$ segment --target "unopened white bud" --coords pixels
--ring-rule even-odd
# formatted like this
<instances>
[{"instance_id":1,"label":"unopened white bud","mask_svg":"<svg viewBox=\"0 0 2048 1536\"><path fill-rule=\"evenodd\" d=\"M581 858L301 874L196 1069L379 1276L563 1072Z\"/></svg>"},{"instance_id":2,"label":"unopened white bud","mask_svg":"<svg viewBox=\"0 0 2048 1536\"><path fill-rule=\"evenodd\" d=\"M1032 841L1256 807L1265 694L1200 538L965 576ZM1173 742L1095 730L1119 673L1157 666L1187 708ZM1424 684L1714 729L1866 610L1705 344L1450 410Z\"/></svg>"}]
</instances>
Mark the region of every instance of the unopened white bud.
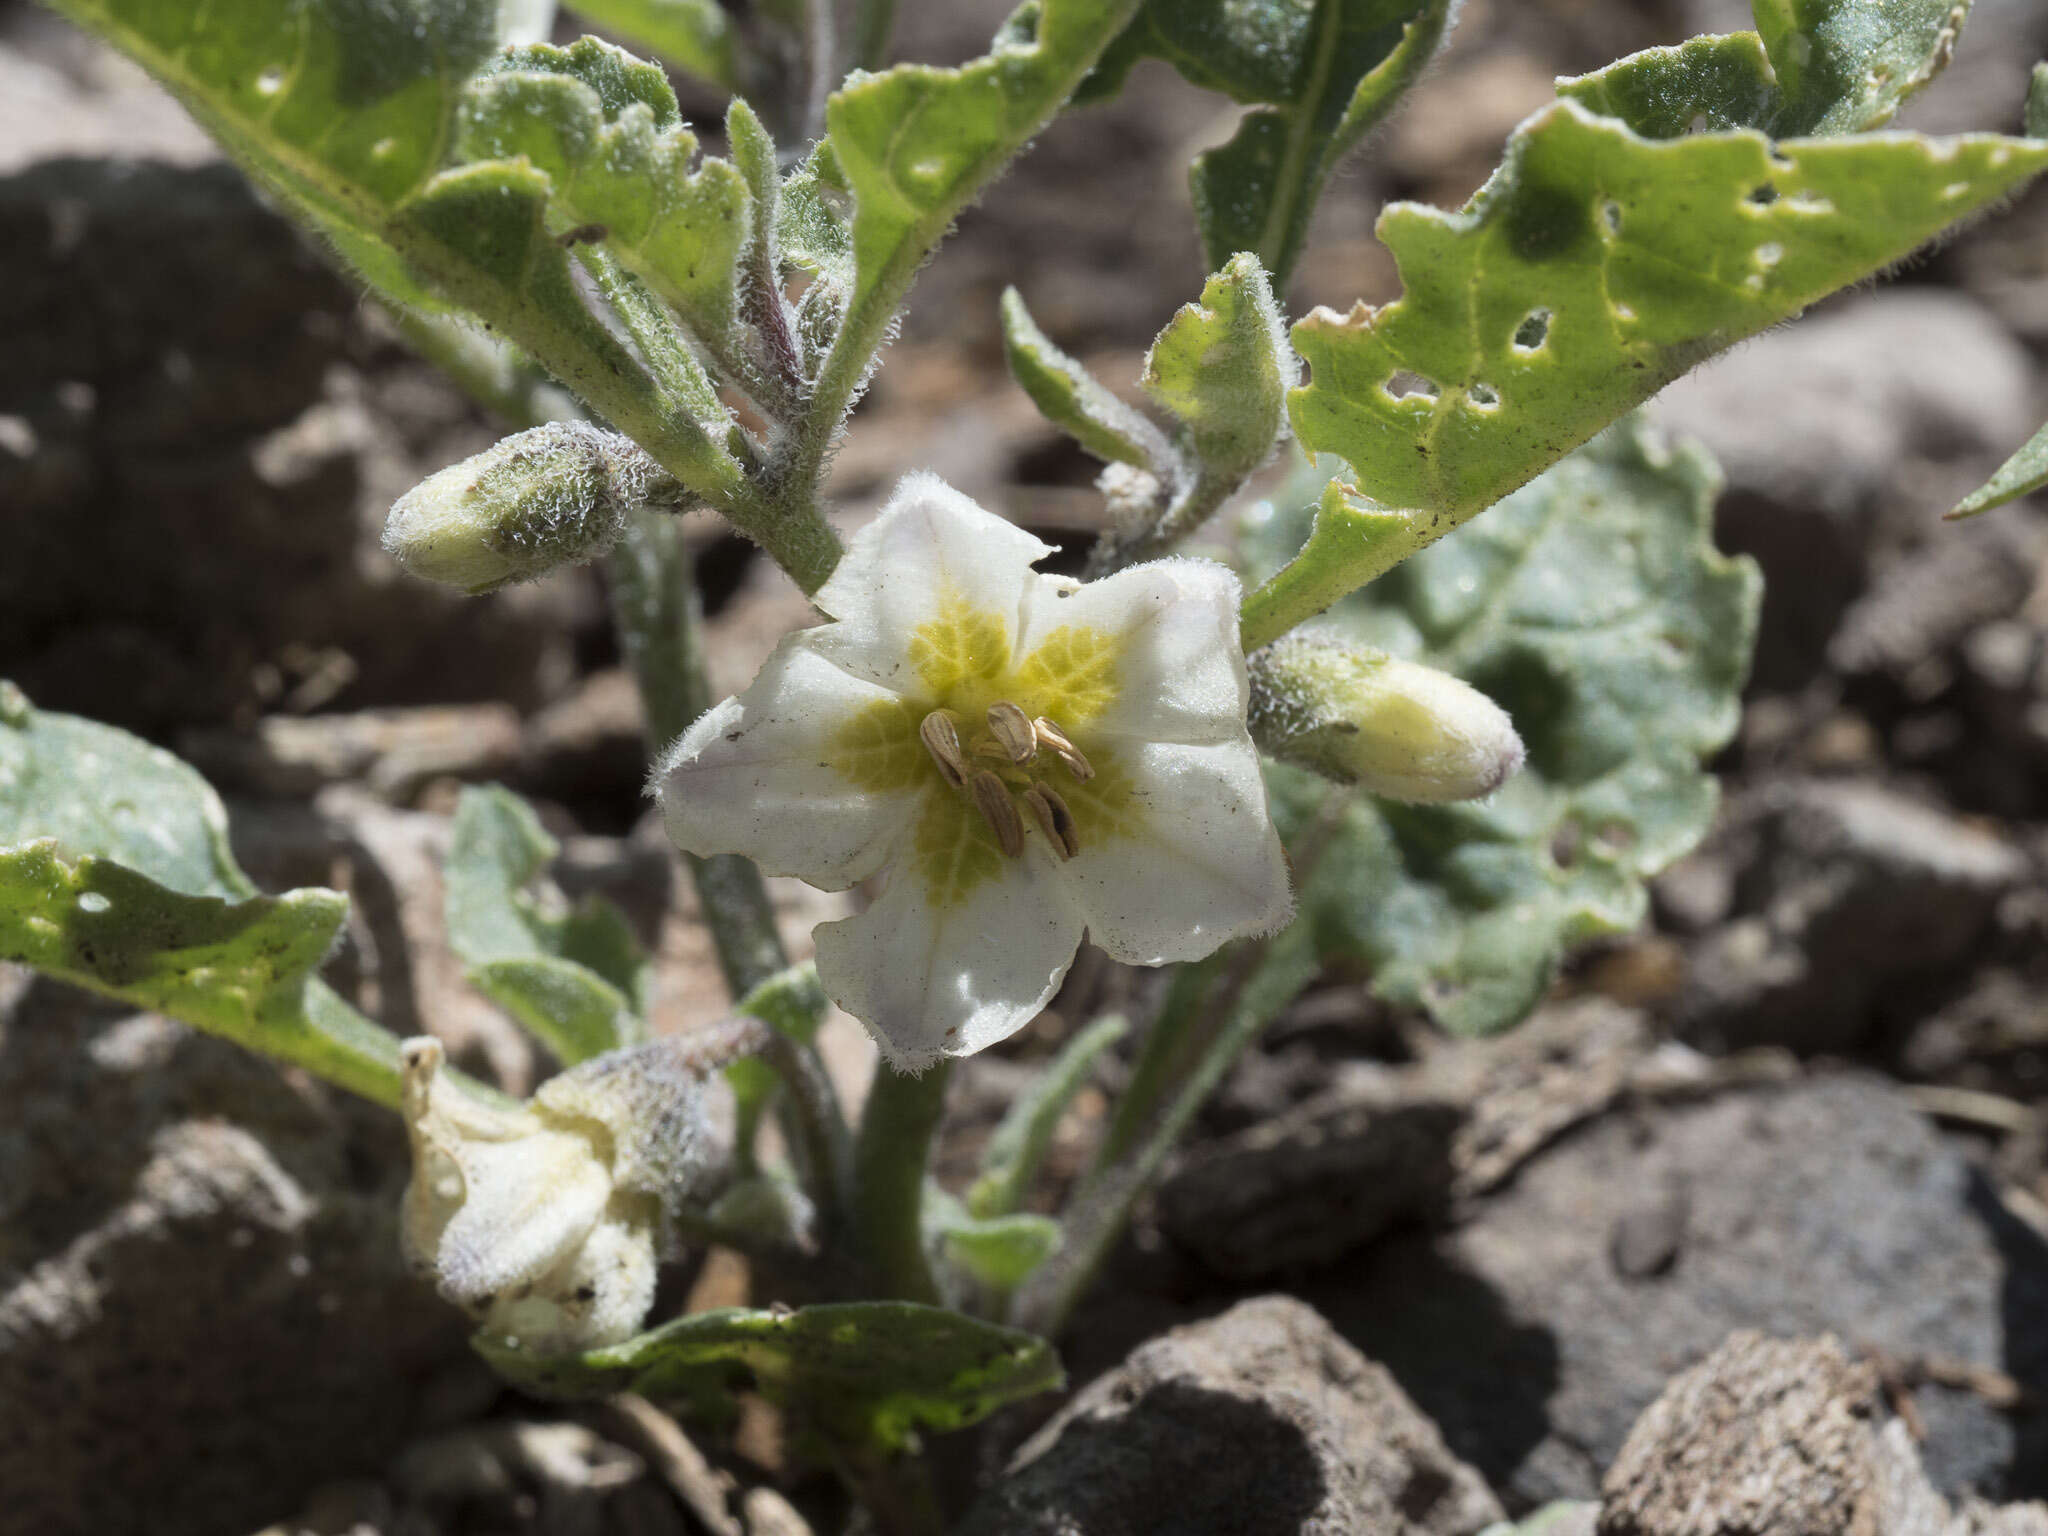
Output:
<instances>
[{"instance_id":1,"label":"unopened white bud","mask_svg":"<svg viewBox=\"0 0 2048 1536\"><path fill-rule=\"evenodd\" d=\"M1272 755L1393 800L1430 803L1472 799L1492 792L1523 765L1524 747L1509 716L1490 698L1462 680L1437 669L1366 648L1351 648L1303 638L1288 638L1252 658L1250 728L1261 749Z\"/></svg>"},{"instance_id":2,"label":"unopened white bud","mask_svg":"<svg viewBox=\"0 0 2048 1536\"><path fill-rule=\"evenodd\" d=\"M508 437L481 453L428 477L393 505L383 533L383 546L410 574L477 594L601 556L619 540L628 512L647 499L652 485L674 485L645 453L627 439L583 423L560 422Z\"/></svg>"},{"instance_id":3,"label":"unopened white bud","mask_svg":"<svg viewBox=\"0 0 2048 1536\"><path fill-rule=\"evenodd\" d=\"M402 1237L407 1257L447 1299L467 1309L490 1333L541 1354L581 1351L625 1339L640 1329L653 1300L657 1270L680 1202L702 1200L729 1168L733 1116L725 1078L666 1040L597 1057L549 1081L524 1105L495 1106L456 1086L442 1074L443 1048L429 1037L403 1043L404 1107L415 1163L402 1208Z\"/></svg>"}]
</instances>

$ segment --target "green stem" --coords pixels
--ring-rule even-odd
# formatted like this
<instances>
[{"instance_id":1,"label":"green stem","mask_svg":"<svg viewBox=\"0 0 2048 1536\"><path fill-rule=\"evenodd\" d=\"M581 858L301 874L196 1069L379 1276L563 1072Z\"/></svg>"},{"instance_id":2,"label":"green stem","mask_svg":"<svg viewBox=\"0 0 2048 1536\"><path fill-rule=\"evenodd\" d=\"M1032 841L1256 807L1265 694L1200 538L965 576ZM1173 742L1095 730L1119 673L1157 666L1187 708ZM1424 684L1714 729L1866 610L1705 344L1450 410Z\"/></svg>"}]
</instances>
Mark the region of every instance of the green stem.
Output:
<instances>
[{"instance_id":1,"label":"green stem","mask_svg":"<svg viewBox=\"0 0 2048 1536\"><path fill-rule=\"evenodd\" d=\"M942 1115L951 1062L943 1062L920 1076L900 1073L879 1062L860 1124L854 1158L854 1232L867 1256L872 1279L882 1296L937 1305L943 1301L926 1257L923 1233L923 1196L931 1141Z\"/></svg>"},{"instance_id":2,"label":"green stem","mask_svg":"<svg viewBox=\"0 0 2048 1536\"><path fill-rule=\"evenodd\" d=\"M1221 965L1209 961L1184 991L1178 984L1153 1028L1101 1159L1063 1214L1064 1241L1060 1250L1029 1277L1012 1302L1011 1323L1047 1337L1058 1335L1124 1229L1131 1209L1228 1068L1278 1013L1314 980L1320 969L1312 937L1298 925L1269 944L1251 944Z\"/></svg>"},{"instance_id":3,"label":"green stem","mask_svg":"<svg viewBox=\"0 0 2048 1536\"><path fill-rule=\"evenodd\" d=\"M890 52L898 0L858 0L854 22L855 40L853 59L856 68L877 72L886 67Z\"/></svg>"}]
</instances>

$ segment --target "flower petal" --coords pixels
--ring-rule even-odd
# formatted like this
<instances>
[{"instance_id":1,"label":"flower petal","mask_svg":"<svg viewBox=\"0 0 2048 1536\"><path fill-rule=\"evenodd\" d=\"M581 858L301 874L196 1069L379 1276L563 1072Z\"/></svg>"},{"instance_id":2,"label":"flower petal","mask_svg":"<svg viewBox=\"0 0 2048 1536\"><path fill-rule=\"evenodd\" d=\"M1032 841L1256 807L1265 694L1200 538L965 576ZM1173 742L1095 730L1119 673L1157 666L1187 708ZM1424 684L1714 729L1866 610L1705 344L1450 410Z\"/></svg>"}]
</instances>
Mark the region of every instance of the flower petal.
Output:
<instances>
[{"instance_id":1,"label":"flower petal","mask_svg":"<svg viewBox=\"0 0 2048 1536\"><path fill-rule=\"evenodd\" d=\"M818 649L845 670L881 686L910 692L918 686L919 631L946 619L956 631L970 618L987 632L974 634L974 654L960 660L979 669L999 669L1011 659L1027 591L1041 580L1030 564L1053 552L1050 546L981 507L931 474L908 475L874 522L853 536L835 572L815 596L817 606L838 621L816 632Z\"/></svg>"},{"instance_id":2,"label":"flower petal","mask_svg":"<svg viewBox=\"0 0 2048 1536\"><path fill-rule=\"evenodd\" d=\"M1090 939L1119 961L1151 965L1202 958L1233 938L1273 932L1287 921L1294 905L1284 854L1271 820L1256 754L1248 739L1204 746L1172 744L1127 747L1129 773L1143 791L1134 801L1131 834L1088 844L1060 871L1087 919Z\"/></svg>"},{"instance_id":3,"label":"flower petal","mask_svg":"<svg viewBox=\"0 0 2048 1536\"><path fill-rule=\"evenodd\" d=\"M1037 584L1028 601L1021 650L1032 656L1063 628L1074 627L1106 634L1116 659L1114 688L1102 714L1085 724L1089 733L1146 742L1213 743L1244 738L1248 685L1238 634L1240 585L1232 571L1209 560L1174 558L1140 565L1064 592L1050 579Z\"/></svg>"},{"instance_id":4,"label":"flower petal","mask_svg":"<svg viewBox=\"0 0 2048 1536\"><path fill-rule=\"evenodd\" d=\"M867 1026L890 1065L900 1071L922 1071L943 1057L971 1054L1008 1037L1036 1016L1062 981L1081 939L1083 925L1045 851L1033 846L1020 858L1007 861L1001 877L982 881L950 903L933 903L925 881L908 861L897 867L875 905L855 917L819 926L814 933L820 979L833 1000Z\"/></svg>"},{"instance_id":5,"label":"flower petal","mask_svg":"<svg viewBox=\"0 0 2048 1536\"><path fill-rule=\"evenodd\" d=\"M907 826L932 767L916 741L915 720L900 699L886 689L849 675L818 654L812 629L785 638L745 692L714 707L696 721L657 766L652 780L672 842L693 854L745 853L770 875L795 875L822 889L845 889L879 870Z\"/></svg>"}]
</instances>

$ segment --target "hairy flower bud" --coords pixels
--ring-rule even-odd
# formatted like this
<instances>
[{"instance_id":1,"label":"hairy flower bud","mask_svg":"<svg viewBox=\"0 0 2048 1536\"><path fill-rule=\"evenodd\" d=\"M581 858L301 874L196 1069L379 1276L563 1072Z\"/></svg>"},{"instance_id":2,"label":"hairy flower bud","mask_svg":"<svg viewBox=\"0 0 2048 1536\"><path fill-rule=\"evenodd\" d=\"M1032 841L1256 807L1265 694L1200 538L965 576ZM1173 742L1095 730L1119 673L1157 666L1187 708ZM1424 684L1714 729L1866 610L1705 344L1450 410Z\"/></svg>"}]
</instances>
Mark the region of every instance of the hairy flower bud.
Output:
<instances>
[{"instance_id":1,"label":"hairy flower bud","mask_svg":"<svg viewBox=\"0 0 2048 1536\"><path fill-rule=\"evenodd\" d=\"M1303 638L1289 638L1253 657L1250 723L1254 738L1267 753L1392 800L1445 803L1489 794L1521 767L1525 749L1508 715L1486 695L1450 674L1371 649L1345 647Z\"/></svg>"},{"instance_id":2,"label":"hairy flower bud","mask_svg":"<svg viewBox=\"0 0 2048 1536\"><path fill-rule=\"evenodd\" d=\"M559 422L507 437L483 452L428 477L394 504L384 529L383 546L410 574L479 594L509 583L536 579L561 566L583 562L606 553L620 537L628 512L655 492L675 488L669 477L630 440L583 423Z\"/></svg>"},{"instance_id":3,"label":"hairy flower bud","mask_svg":"<svg viewBox=\"0 0 2048 1536\"><path fill-rule=\"evenodd\" d=\"M693 1056L676 1040L663 1040L599 1056L549 1081L524 1105L500 1107L463 1090L442 1075L443 1048L425 1036L403 1043L404 1113L413 1147L414 1169L402 1206L402 1237L407 1257L448 1300L467 1309L491 1334L542 1354L585 1350L627 1338L639 1329L653 1300L658 1262L671 1245L671 1227L683 1202L701 1203L729 1174L733 1114L730 1090L714 1066L731 1056Z\"/></svg>"}]
</instances>

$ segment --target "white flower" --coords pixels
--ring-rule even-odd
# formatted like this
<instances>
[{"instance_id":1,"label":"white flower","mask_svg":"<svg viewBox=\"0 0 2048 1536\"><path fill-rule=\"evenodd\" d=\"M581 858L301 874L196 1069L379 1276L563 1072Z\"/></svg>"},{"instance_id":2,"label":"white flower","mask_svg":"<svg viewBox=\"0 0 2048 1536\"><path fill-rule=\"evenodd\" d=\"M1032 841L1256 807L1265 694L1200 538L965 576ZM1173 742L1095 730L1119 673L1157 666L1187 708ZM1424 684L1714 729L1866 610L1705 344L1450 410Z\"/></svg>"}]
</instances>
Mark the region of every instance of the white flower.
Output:
<instances>
[{"instance_id":1,"label":"white flower","mask_svg":"<svg viewBox=\"0 0 2048 1536\"><path fill-rule=\"evenodd\" d=\"M430 1037L403 1042L404 1112L413 1149L413 1170L400 1215L405 1253L448 1300L467 1309L492 1334L544 1355L585 1350L628 1338L639 1329L653 1300L659 1260L672 1245L669 1229L682 1202L698 1200L728 1171L732 1109L726 1081L669 1039L596 1057L548 1081L527 1104L499 1106L461 1089L442 1074L444 1048Z\"/></svg>"},{"instance_id":2,"label":"white flower","mask_svg":"<svg viewBox=\"0 0 2048 1536\"><path fill-rule=\"evenodd\" d=\"M887 884L867 912L817 929L818 972L833 999L868 1026L892 1066L911 1071L986 1047L1024 1026L1053 995L1085 933L1118 960L1147 965L1198 959L1234 937L1275 930L1292 912L1288 875L1246 723L1247 677L1238 637L1239 583L1221 565L1182 558L1138 566L1087 586L1030 569L1050 548L927 475L914 475L855 539L815 601L835 622L786 636L747 691L707 711L670 751L654 776L672 839L692 854L746 853L768 872L839 890L882 872Z\"/></svg>"}]
</instances>

